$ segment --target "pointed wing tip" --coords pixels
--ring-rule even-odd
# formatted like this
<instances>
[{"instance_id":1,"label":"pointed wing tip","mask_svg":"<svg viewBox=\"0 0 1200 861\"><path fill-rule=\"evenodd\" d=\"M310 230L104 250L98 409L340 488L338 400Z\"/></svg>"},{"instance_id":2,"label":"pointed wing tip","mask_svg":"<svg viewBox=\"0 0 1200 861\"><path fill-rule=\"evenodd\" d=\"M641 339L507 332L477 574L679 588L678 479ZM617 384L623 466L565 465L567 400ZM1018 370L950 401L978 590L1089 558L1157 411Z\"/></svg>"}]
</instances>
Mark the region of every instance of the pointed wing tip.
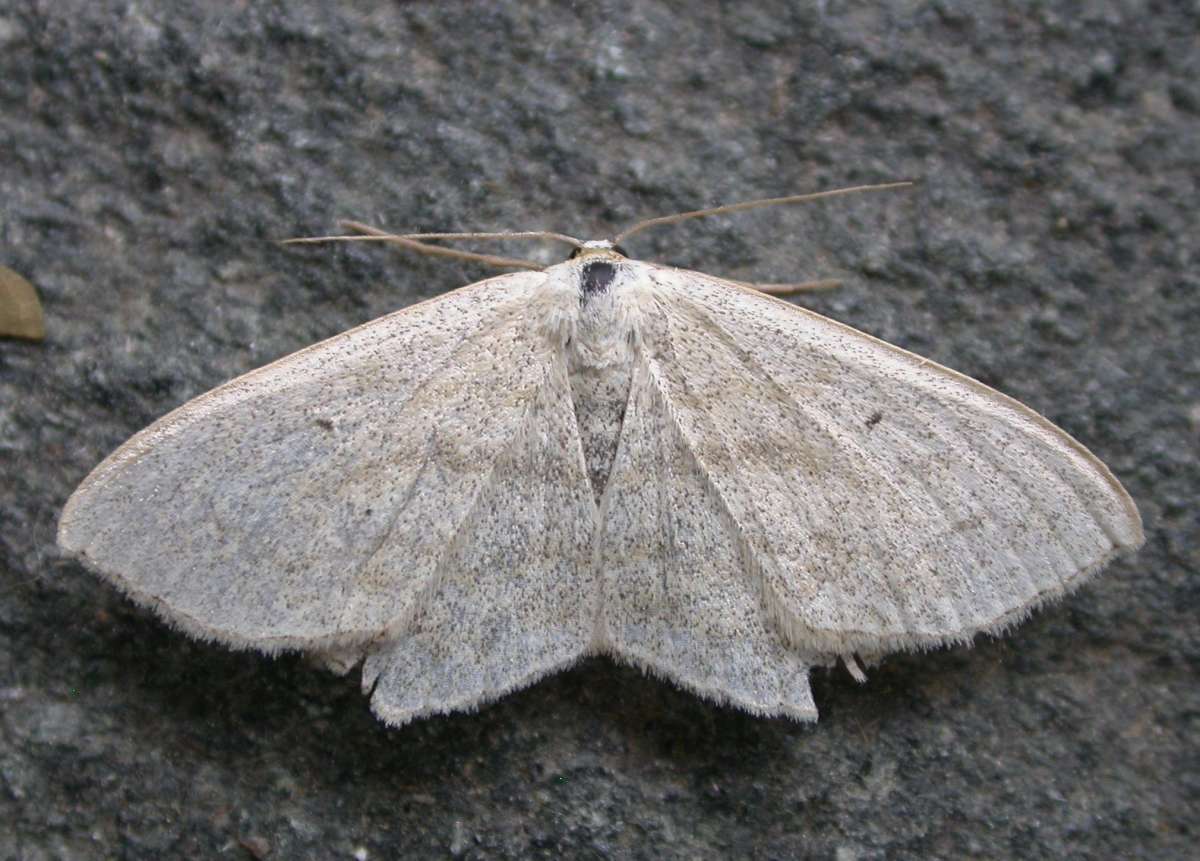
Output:
<instances>
[{"instance_id":1,"label":"pointed wing tip","mask_svg":"<svg viewBox=\"0 0 1200 861\"><path fill-rule=\"evenodd\" d=\"M1146 539L1143 519L1136 503L1126 489L1103 462L1091 455L1101 474L1109 491L1106 507L1116 508L1120 511L1112 516L1110 525L1105 525L1106 530L1118 553L1134 553L1145 544Z\"/></svg>"},{"instance_id":2,"label":"pointed wing tip","mask_svg":"<svg viewBox=\"0 0 1200 861\"><path fill-rule=\"evenodd\" d=\"M1141 550L1146 542L1146 536L1141 522L1139 520L1130 531L1127 538L1118 544L1118 549L1122 555L1131 555Z\"/></svg>"},{"instance_id":3,"label":"pointed wing tip","mask_svg":"<svg viewBox=\"0 0 1200 861\"><path fill-rule=\"evenodd\" d=\"M68 509L64 508L59 520L56 532L56 545L60 552L67 557L81 561L86 559L85 547L86 543L75 528L75 522Z\"/></svg>"},{"instance_id":4,"label":"pointed wing tip","mask_svg":"<svg viewBox=\"0 0 1200 861\"><path fill-rule=\"evenodd\" d=\"M1131 517L1126 525L1126 533L1123 540L1118 545L1122 552L1133 553L1141 549L1146 544L1146 538L1143 521L1135 504L1130 500Z\"/></svg>"},{"instance_id":5,"label":"pointed wing tip","mask_svg":"<svg viewBox=\"0 0 1200 861\"><path fill-rule=\"evenodd\" d=\"M92 485L93 470L75 489L64 504L59 515L56 533L56 544L61 551L74 557L80 558L84 556L88 541L81 528L79 515L86 502L87 491Z\"/></svg>"}]
</instances>

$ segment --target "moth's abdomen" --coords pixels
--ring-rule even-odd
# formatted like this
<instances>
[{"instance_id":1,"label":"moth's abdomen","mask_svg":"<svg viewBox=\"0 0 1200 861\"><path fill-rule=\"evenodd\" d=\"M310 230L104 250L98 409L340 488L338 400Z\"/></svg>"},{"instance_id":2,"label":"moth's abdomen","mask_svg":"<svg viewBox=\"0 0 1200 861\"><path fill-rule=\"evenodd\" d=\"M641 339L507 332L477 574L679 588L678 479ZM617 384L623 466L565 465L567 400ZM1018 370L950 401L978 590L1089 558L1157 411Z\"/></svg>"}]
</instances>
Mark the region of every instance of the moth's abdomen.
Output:
<instances>
[{"instance_id":1,"label":"moth's abdomen","mask_svg":"<svg viewBox=\"0 0 1200 861\"><path fill-rule=\"evenodd\" d=\"M599 504L612 467L628 400L632 373L632 361L597 368L593 367L574 368L570 374L571 393L588 475L597 504Z\"/></svg>"},{"instance_id":2,"label":"moth's abdomen","mask_svg":"<svg viewBox=\"0 0 1200 861\"><path fill-rule=\"evenodd\" d=\"M636 274L622 257L596 256L583 262L575 261L567 274L579 296L579 314L566 354L572 399L589 478L598 505L602 496L615 457L629 395L640 320L635 301L629 289L636 281Z\"/></svg>"}]
</instances>

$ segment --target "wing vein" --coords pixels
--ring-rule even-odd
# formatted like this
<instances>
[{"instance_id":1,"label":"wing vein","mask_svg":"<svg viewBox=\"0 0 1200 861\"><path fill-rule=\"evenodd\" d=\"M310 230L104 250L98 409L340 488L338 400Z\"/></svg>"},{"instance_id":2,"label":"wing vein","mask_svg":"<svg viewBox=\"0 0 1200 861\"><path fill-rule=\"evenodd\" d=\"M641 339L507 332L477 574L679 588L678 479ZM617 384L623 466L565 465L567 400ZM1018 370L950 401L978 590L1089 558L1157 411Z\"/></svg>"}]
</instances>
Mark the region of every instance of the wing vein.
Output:
<instances>
[{"instance_id":1,"label":"wing vein","mask_svg":"<svg viewBox=\"0 0 1200 861\"><path fill-rule=\"evenodd\" d=\"M548 372L541 382L532 389L530 399L513 435L494 459L485 479L480 485L464 515L460 518L448 540L443 543L426 581L417 592L407 612L394 624L388 626L387 630L393 637L411 625L412 620L440 586L447 560L458 547L466 530L464 526L473 522L480 503L491 489L501 467L512 456L515 446L528 431L530 414L546 383Z\"/></svg>"},{"instance_id":2,"label":"wing vein","mask_svg":"<svg viewBox=\"0 0 1200 861\"><path fill-rule=\"evenodd\" d=\"M677 416L660 370L650 356L646 354L645 359L647 371L664 406L664 412L681 441L685 450L703 478L706 487L720 506L726 531L730 533L738 550L738 555L749 564L744 565L745 570L756 573L755 591L763 598L766 593L765 582L760 571L768 562L759 557L739 526L738 517L730 503L714 480L711 471L706 466ZM753 517L760 532L765 535L764 525L758 520L758 511L749 511L749 516ZM674 352L674 343L669 340L669 324L667 328L668 337L661 346ZM721 434L721 444L729 458L733 460L727 441Z\"/></svg>"},{"instance_id":3,"label":"wing vein","mask_svg":"<svg viewBox=\"0 0 1200 861\"><path fill-rule=\"evenodd\" d=\"M354 585L390 539L403 514L414 499L432 459L426 456L402 498L394 507L389 515L386 526L367 554L357 563L343 586L343 591L354 591ZM418 384L397 404L388 406L394 409L393 415L400 416L446 369L454 364L464 350L473 346L473 331L462 332L454 347L445 354L437 364L430 368ZM507 308L498 313L494 325L498 327L509 323L515 315L514 308ZM427 451L435 445L438 437L438 429L435 425L426 446ZM338 629L342 630L342 621L347 611L352 609L352 603L348 602L339 617ZM498 459L493 464L487 480L483 483L485 487L494 472ZM530 398L531 403L535 400L537 392L536 386ZM522 417L522 423L527 419L528 411Z\"/></svg>"},{"instance_id":4,"label":"wing vein","mask_svg":"<svg viewBox=\"0 0 1200 861\"><path fill-rule=\"evenodd\" d=\"M793 419L797 416L819 427L826 439L838 452L844 462L853 461L857 469L870 469L873 479L885 485L898 496L907 496L895 481L884 471L874 467L874 463L861 446L833 431L833 421L824 417L818 409L806 409L786 387L749 351L739 346L730 333L702 306L685 298L689 311L703 319L712 330L720 336L720 342L741 364L767 381L780 400L791 407ZM898 588L886 571L880 570L879 575L890 595L894 612L906 629L912 627L912 621ZM753 488L743 486L748 499L754 499ZM756 521L764 537L769 534L756 516ZM876 544L877 558L882 560L885 555ZM735 470L731 479L740 479L742 472ZM731 451L726 443L726 451Z\"/></svg>"}]
</instances>

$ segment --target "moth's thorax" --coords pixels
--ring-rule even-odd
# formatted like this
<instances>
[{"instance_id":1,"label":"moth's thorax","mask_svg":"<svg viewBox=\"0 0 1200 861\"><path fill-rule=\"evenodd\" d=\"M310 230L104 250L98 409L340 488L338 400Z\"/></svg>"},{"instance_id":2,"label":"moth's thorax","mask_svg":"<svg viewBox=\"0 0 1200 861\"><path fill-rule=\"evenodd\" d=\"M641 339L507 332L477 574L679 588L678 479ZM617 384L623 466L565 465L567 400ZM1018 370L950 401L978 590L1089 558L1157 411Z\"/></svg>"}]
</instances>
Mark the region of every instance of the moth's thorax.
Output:
<instances>
[{"instance_id":1,"label":"moth's thorax","mask_svg":"<svg viewBox=\"0 0 1200 861\"><path fill-rule=\"evenodd\" d=\"M554 268L553 277L562 278L565 288L574 293L575 314L569 336L564 343L572 400L589 479L598 505L602 496L614 460L630 389L635 355L640 345L639 295L645 290L644 264L630 261L612 248L611 243L599 242L586 244L571 261Z\"/></svg>"},{"instance_id":2,"label":"moth's thorax","mask_svg":"<svg viewBox=\"0 0 1200 861\"><path fill-rule=\"evenodd\" d=\"M611 243L598 242L585 245L575 258L554 268L554 277L562 278L571 292L575 294L577 308L569 338L565 343L569 367L573 369L588 367L598 368L629 364L640 339L639 295L644 289L645 278L640 271L645 265L629 260L611 248Z\"/></svg>"}]
</instances>

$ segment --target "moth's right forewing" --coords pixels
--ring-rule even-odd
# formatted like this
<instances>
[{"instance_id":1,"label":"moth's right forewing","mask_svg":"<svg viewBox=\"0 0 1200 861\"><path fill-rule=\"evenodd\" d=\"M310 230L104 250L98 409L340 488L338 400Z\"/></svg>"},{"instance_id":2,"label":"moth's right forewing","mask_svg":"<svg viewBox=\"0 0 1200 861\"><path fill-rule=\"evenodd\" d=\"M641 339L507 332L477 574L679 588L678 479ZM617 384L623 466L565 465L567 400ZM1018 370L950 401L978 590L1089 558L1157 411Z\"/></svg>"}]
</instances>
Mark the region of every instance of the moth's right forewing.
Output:
<instances>
[{"instance_id":1,"label":"moth's right forewing","mask_svg":"<svg viewBox=\"0 0 1200 861\"><path fill-rule=\"evenodd\" d=\"M977 631L996 630L1018 620L1043 601L1062 595L1120 552L1140 546L1143 532L1135 506L1106 468L1079 443L1025 406L968 378L811 312L707 276L659 267L655 271L663 339L650 360L672 417L745 546L767 610L792 643L812 653L874 653L967 640Z\"/></svg>"},{"instance_id":2,"label":"moth's right forewing","mask_svg":"<svg viewBox=\"0 0 1200 861\"><path fill-rule=\"evenodd\" d=\"M530 328L539 324L529 305L557 301L542 294L544 273L516 273L480 282L359 327L256 370L184 405L130 440L99 466L70 499L60 520L59 543L138 600L195 635L262 649L329 648L365 642L405 615L485 486L497 460L519 432L554 359L554 347Z\"/></svg>"}]
</instances>

